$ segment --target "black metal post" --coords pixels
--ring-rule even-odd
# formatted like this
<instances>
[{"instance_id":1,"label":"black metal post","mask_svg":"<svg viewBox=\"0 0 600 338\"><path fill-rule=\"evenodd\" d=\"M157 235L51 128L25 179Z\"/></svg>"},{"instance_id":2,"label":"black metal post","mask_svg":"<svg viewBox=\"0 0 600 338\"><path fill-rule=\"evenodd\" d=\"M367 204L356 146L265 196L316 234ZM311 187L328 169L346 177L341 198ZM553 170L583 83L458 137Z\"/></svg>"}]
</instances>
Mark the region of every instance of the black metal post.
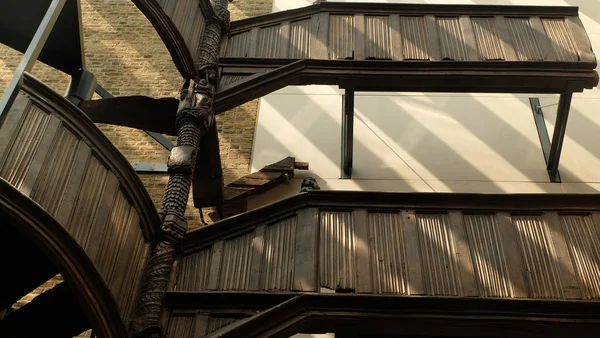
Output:
<instances>
[{"instance_id":1,"label":"black metal post","mask_svg":"<svg viewBox=\"0 0 600 338\"><path fill-rule=\"evenodd\" d=\"M555 125L551 147L547 165L547 169L552 181L555 182L558 177L558 169L562 147L566 130L568 117L573 93L565 93L560 96L557 112L557 115Z\"/></svg>"},{"instance_id":2,"label":"black metal post","mask_svg":"<svg viewBox=\"0 0 600 338\"><path fill-rule=\"evenodd\" d=\"M551 150L551 144L548 131L546 125L543 110L541 106L540 100L537 98L529 98L530 103L540 142L546 165L548 165L549 157ZM556 175L549 174L550 179L552 183L560 183L560 174L557 169Z\"/></svg>"},{"instance_id":3,"label":"black metal post","mask_svg":"<svg viewBox=\"0 0 600 338\"><path fill-rule=\"evenodd\" d=\"M11 106L19 91L20 86L22 82L23 74L30 71L38 57L46 42L48 37L54 26L58 17L64 6L66 0L53 0L45 14L19 64L0 101L0 125L2 124Z\"/></svg>"},{"instance_id":4,"label":"black metal post","mask_svg":"<svg viewBox=\"0 0 600 338\"><path fill-rule=\"evenodd\" d=\"M342 133L341 148L342 163L341 168L342 166L341 178L348 179L352 177L353 157L353 140L354 118L354 89L350 89L346 88L343 97Z\"/></svg>"}]
</instances>

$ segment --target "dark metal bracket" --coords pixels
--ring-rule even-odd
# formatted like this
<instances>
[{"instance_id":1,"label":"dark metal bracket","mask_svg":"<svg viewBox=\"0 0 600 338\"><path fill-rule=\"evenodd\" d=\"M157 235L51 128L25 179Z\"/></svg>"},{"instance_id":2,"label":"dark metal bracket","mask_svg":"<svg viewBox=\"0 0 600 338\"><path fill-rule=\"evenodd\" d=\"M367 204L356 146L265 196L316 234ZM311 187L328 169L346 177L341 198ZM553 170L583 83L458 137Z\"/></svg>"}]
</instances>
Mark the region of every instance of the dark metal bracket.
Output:
<instances>
[{"instance_id":1,"label":"dark metal bracket","mask_svg":"<svg viewBox=\"0 0 600 338\"><path fill-rule=\"evenodd\" d=\"M350 179L352 175L353 159L353 149L354 115L354 95L355 93L353 88L345 88L345 94L341 96L343 101L342 106L342 112L341 155L341 179Z\"/></svg>"},{"instance_id":2,"label":"dark metal bracket","mask_svg":"<svg viewBox=\"0 0 600 338\"><path fill-rule=\"evenodd\" d=\"M136 172L140 172L167 173L166 164L158 164L136 163L131 163ZM161 134L155 132L144 130L145 134L146 133L156 141L161 144L164 148L170 151L174 148L174 144ZM110 98L115 97L99 84L96 84L95 92L103 98Z\"/></svg>"},{"instance_id":3,"label":"dark metal bracket","mask_svg":"<svg viewBox=\"0 0 600 338\"><path fill-rule=\"evenodd\" d=\"M572 99L572 93L566 93L560 95L555 126L552 142L551 143L547 129L541 104L539 98L531 98L529 99L542 149L547 166L549 176L551 183L561 183L561 178L558 170L563 143Z\"/></svg>"}]
</instances>

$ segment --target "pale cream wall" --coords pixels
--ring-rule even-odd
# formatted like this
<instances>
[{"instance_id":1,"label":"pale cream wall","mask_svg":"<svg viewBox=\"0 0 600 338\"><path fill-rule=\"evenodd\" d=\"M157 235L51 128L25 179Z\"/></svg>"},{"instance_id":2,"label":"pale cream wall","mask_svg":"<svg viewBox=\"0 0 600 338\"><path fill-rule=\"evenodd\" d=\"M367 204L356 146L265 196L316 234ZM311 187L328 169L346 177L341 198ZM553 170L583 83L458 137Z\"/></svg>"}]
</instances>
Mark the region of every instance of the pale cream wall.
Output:
<instances>
[{"instance_id":1,"label":"pale cream wall","mask_svg":"<svg viewBox=\"0 0 600 338\"><path fill-rule=\"evenodd\" d=\"M252 162L253 171L288 155L310 163L311 171L302 173L287 186L280 187L250 202L251 208L298 192L301 178L307 175L315 176L323 189L391 191L507 193L598 193L600 189L600 88L575 94L562 154L560 168L563 184L554 184L549 182L540 145L528 99L531 95L489 94L356 93L355 107L354 171L352 180L340 180L340 134L342 91L330 86L287 87L261 99ZM425 1L380 1L376 2L547 5L580 6L580 15L597 53L600 49L600 0L491 0L453 1L429 0ZM553 131L558 95L537 95L541 100L550 135ZM274 0L273 11L289 9L309 5L311 0Z\"/></svg>"}]
</instances>

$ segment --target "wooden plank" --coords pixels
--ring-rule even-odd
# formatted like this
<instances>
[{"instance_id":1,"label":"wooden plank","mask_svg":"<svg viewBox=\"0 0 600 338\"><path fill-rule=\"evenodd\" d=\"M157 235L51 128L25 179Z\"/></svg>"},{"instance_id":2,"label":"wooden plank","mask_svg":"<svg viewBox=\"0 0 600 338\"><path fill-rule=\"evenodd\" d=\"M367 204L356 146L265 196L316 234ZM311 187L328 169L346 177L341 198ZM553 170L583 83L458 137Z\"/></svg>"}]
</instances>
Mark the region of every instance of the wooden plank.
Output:
<instances>
[{"instance_id":1,"label":"wooden plank","mask_svg":"<svg viewBox=\"0 0 600 338\"><path fill-rule=\"evenodd\" d=\"M474 30L472 25L470 16L463 15L459 17L459 22L461 29L465 46L468 61L479 61L480 57L475 37Z\"/></svg>"},{"instance_id":2,"label":"wooden plank","mask_svg":"<svg viewBox=\"0 0 600 338\"><path fill-rule=\"evenodd\" d=\"M595 55L593 51L591 42L579 17L575 16L567 16L565 19L565 23L573 38L575 44L578 51L580 61L583 62L595 63L596 59Z\"/></svg>"},{"instance_id":3,"label":"wooden plank","mask_svg":"<svg viewBox=\"0 0 600 338\"><path fill-rule=\"evenodd\" d=\"M453 237L455 242L455 253L458 265L462 287L462 295L468 297L479 296L479 294L473 266L472 258L470 254L469 244L463 217L460 212L450 212L449 215Z\"/></svg>"},{"instance_id":4,"label":"wooden plank","mask_svg":"<svg viewBox=\"0 0 600 338\"><path fill-rule=\"evenodd\" d=\"M357 277L356 275L357 284L356 293L373 293L370 254L370 249L369 245L370 241L368 230L368 214L366 210L362 209L360 210L354 210L352 213L355 230L356 269Z\"/></svg>"},{"instance_id":5,"label":"wooden plank","mask_svg":"<svg viewBox=\"0 0 600 338\"><path fill-rule=\"evenodd\" d=\"M398 14L393 14L389 16L390 29L391 29L392 60L399 61L403 60L403 51L402 40L400 30L401 30L400 25L400 18Z\"/></svg>"},{"instance_id":6,"label":"wooden plank","mask_svg":"<svg viewBox=\"0 0 600 338\"><path fill-rule=\"evenodd\" d=\"M191 337L202 337L209 333L207 329L208 327L209 316L205 315L197 315L194 320L194 324Z\"/></svg>"},{"instance_id":7,"label":"wooden plank","mask_svg":"<svg viewBox=\"0 0 600 338\"><path fill-rule=\"evenodd\" d=\"M248 57L257 57L258 55L258 44L259 32L260 28L256 27L254 27L250 32L250 45L248 55Z\"/></svg>"},{"instance_id":8,"label":"wooden plank","mask_svg":"<svg viewBox=\"0 0 600 338\"><path fill-rule=\"evenodd\" d=\"M108 220L111 213L110 211L114 203L117 199L119 183L117 178L110 171L106 178L102 195L96 214L96 218L85 242L84 248L91 260L96 264L97 264L96 260L101 249L100 247L103 240ZM77 224L72 226L77 226Z\"/></svg>"},{"instance_id":9,"label":"wooden plank","mask_svg":"<svg viewBox=\"0 0 600 338\"><path fill-rule=\"evenodd\" d=\"M550 232L550 236L553 244L557 260L559 275L565 298L570 299L581 299L582 295L579 283L572 262L561 225L557 213L551 212L553 213L544 213L543 217L548 226Z\"/></svg>"},{"instance_id":10,"label":"wooden plank","mask_svg":"<svg viewBox=\"0 0 600 338\"><path fill-rule=\"evenodd\" d=\"M365 53L366 55L366 46L365 42L366 38L365 19L364 14L354 14L354 24L355 34L354 32L355 40L355 45L354 49L355 53L355 60L365 60L366 58Z\"/></svg>"},{"instance_id":11,"label":"wooden plank","mask_svg":"<svg viewBox=\"0 0 600 338\"><path fill-rule=\"evenodd\" d=\"M505 212L497 213L498 227L504 251L510 278L510 282L512 291L512 296L516 298L523 298L528 297L528 291L524 271L523 260L515 227L512 221L511 215Z\"/></svg>"},{"instance_id":12,"label":"wooden plank","mask_svg":"<svg viewBox=\"0 0 600 338\"><path fill-rule=\"evenodd\" d=\"M279 44L280 49L279 54L279 58L288 58L289 49L290 41L290 21L286 21L281 24L281 25L279 29L280 39L280 46Z\"/></svg>"},{"instance_id":13,"label":"wooden plank","mask_svg":"<svg viewBox=\"0 0 600 338\"><path fill-rule=\"evenodd\" d=\"M218 287L218 282L223 249L224 243L223 239L213 244L212 249L211 261L208 280L207 286L206 290L216 290Z\"/></svg>"},{"instance_id":14,"label":"wooden plank","mask_svg":"<svg viewBox=\"0 0 600 338\"><path fill-rule=\"evenodd\" d=\"M408 295L425 295L425 286L423 280L423 275L419 244L418 231L416 221L416 217L413 211L403 211L402 214L404 241L405 252L406 256L408 280Z\"/></svg>"},{"instance_id":15,"label":"wooden plank","mask_svg":"<svg viewBox=\"0 0 600 338\"><path fill-rule=\"evenodd\" d=\"M265 226L263 225L256 228L253 234L252 245L252 251L250 267L250 272L248 286L248 290L259 290L260 283L262 272L262 264L264 248L265 234Z\"/></svg>"},{"instance_id":16,"label":"wooden plank","mask_svg":"<svg viewBox=\"0 0 600 338\"><path fill-rule=\"evenodd\" d=\"M311 32L310 53L310 59L329 59L328 50L329 19L329 13L321 12L312 16Z\"/></svg>"},{"instance_id":17,"label":"wooden plank","mask_svg":"<svg viewBox=\"0 0 600 338\"><path fill-rule=\"evenodd\" d=\"M23 194L29 196L43 165L53 143L53 140L56 135L61 124L60 120L50 115L50 119L43 135L39 146L34 156L21 186L19 189Z\"/></svg>"},{"instance_id":18,"label":"wooden plank","mask_svg":"<svg viewBox=\"0 0 600 338\"><path fill-rule=\"evenodd\" d=\"M551 42L545 31L545 29L539 16L531 16L530 19L531 26L536 37L536 39L543 53L542 57L544 61L556 61L557 57L552 47Z\"/></svg>"},{"instance_id":19,"label":"wooden plank","mask_svg":"<svg viewBox=\"0 0 600 338\"><path fill-rule=\"evenodd\" d=\"M436 22L435 16L431 15L425 15L425 20L427 28L427 33L429 46L430 60L433 61L439 61L442 59L441 54L441 49L438 32L438 26Z\"/></svg>"},{"instance_id":20,"label":"wooden plank","mask_svg":"<svg viewBox=\"0 0 600 338\"><path fill-rule=\"evenodd\" d=\"M83 141L79 141L78 148L75 156L73 159L74 163L69 177L69 181L64 192L62 200L55 217L57 221L65 227L67 227L70 216L80 189L84 174L87 166L88 160L91 154L91 150L87 144Z\"/></svg>"},{"instance_id":21,"label":"wooden plank","mask_svg":"<svg viewBox=\"0 0 600 338\"><path fill-rule=\"evenodd\" d=\"M6 116L4 121L0 125L0 163L4 163L4 155L16 130L20 123L18 123L22 120L25 111L30 103L29 99L25 94L20 93L16 98L8 112L7 116Z\"/></svg>"},{"instance_id":22,"label":"wooden plank","mask_svg":"<svg viewBox=\"0 0 600 338\"><path fill-rule=\"evenodd\" d=\"M294 258L294 276L292 289L296 291L315 292L318 290L317 285L317 261L318 257L317 252L318 229L319 223L318 219L320 211L316 208L307 208L298 212L298 218L296 232Z\"/></svg>"},{"instance_id":23,"label":"wooden plank","mask_svg":"<svg viewBox=\"0 0 600 338\"><path fill-rule=\"evenodd\" d=\"M503 16L495 16L495 20L498 31L499 36L501 41L505 56L505 61L519 61L515 50L513 46L512 39L506 22L506 18Z\"/></svg>"}]
</instances>

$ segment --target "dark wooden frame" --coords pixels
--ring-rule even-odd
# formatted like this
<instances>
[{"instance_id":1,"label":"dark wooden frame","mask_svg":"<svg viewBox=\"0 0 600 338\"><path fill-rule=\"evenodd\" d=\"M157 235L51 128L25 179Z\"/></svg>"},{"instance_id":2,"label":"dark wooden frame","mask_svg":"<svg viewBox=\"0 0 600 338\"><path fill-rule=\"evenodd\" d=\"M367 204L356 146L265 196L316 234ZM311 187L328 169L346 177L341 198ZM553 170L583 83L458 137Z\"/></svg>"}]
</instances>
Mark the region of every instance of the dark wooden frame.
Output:
<instances>
[{"instance_id":1,"label":"dark wooden frame","mask_svg":"<svg viewBox=\"0 0 600 338\"><path fill-rule=\"evenodd\" d=\"M12 219L15 230L33 242L50 260L56 267L65 280L71 287L97 336L104 337L127 337L127 332L119 314L119 310L111 292L94 265L82 248L57 221L38 205L4 180L0 178L0 211Z\"/></svg>"}]
</instances>

